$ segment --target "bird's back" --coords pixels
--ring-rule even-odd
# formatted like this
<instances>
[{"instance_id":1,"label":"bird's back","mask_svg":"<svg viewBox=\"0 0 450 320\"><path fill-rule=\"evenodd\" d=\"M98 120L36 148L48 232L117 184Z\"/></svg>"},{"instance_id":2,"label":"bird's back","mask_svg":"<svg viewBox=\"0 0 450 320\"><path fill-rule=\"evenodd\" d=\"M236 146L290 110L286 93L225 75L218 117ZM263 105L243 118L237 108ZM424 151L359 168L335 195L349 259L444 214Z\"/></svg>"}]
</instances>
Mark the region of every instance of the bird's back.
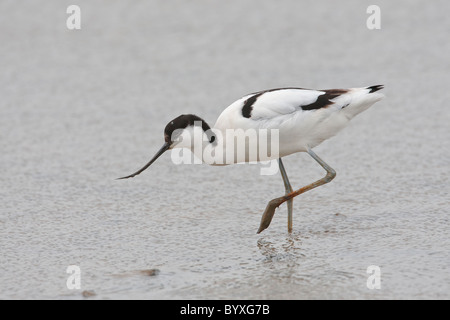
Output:
<instances>
[{"instance_id":1,"label":"bird's back","mask_svg":"<svg viewBox=\"0 0 450 320\"><path fill-rule=\"evenodd\" d=\"M316 90L297 88L284 88L267 90L249 94L236 101L226 108L219 117L214 127L224 132L228 129L241 129L245 130L252 129L274 129L279 130L279 146L280 156L285 156L296 152L305 151L307 147L313 148L325 140L333 136L345 127L351 119L368 108L385 96L378 91L384 87L380 85L361 88Z\"/></svg>"}]
</instances>

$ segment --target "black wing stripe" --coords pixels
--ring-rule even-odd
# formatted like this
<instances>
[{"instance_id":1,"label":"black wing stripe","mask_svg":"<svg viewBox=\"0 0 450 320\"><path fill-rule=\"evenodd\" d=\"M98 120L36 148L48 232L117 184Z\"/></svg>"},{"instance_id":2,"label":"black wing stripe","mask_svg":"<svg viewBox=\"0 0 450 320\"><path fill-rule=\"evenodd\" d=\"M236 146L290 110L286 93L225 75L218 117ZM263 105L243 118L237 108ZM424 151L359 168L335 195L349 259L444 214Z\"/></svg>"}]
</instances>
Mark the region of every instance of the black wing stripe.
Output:
<instances>
[{"instance_id":1,"label":"black wing stripe","mask_svg":"<svg viewBox=\"0 0 450 320\"><path fill-rule=\"evenodd\" d=\"M300 105L299 107L304 110L312 110L324 108L334 103L331 100L339 96L348 92L348 90L342 89L329 89L327 90L318 90L326 93L320 95L315 102L307 105ZM242 113L243 117L247 118L251 118L251 114L255 103L260 96L267 92L271 92L281 90L295 89L300 90L307 90L307 89L292 87L287 87L285 88L279 88L262 91L254 93L251 97L244 101L244 104L242 108ZM375 91L380 89L379 86L373 86Z\"/></svg>"},{"instance_id":2,"label":"black wing stripe","mask_svg":"<svg viewBox=\"0 0 450 320\"><path fill-rule=\"evenodd\" d=\"M321 91L326 93L320 95L315 102L311 103L311 104L299 106L304 110L314 110L324 108L334 103L331 100L343 94L348 92L348 90L342 89L330 89L328 90L323 90Z\"/></svg>"},{"instance_id":3,"label":"black wing stripe","mask_svg":"<svg viewBox=\"0 0 450 320\"><path fill-rule=\"evenodd\" d=\"M245 101L242 109L242 113L243 117L248 118L252 117L251 116L251 113L253 108L253 104L255 103L259 96L260 96L267 91L262 91L252 96Z\"/></svg>"}]
</instances>

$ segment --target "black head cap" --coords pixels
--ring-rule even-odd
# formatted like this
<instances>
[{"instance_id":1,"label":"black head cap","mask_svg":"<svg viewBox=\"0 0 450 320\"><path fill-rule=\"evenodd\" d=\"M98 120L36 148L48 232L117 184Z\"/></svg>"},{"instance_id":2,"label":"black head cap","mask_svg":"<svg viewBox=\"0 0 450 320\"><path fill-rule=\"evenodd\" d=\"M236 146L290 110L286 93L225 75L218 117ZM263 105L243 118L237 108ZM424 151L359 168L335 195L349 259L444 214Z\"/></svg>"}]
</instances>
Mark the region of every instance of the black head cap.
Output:
<instances>
[{"instance_id":1,"label":"black head cap","mask_svg":"<svg viewBox=\"0 0 450 320\"><path fill-rule=\"evenodd\" d=\"M194 126L197 122L201 122L201 126L203 130L207 135L210 143L215 142L215 137L211 130L210 126L201 118L195 115L191 114L181 115L169 122L166 126L164 130L164 136L166 142L171 142L171 138L174 131L178 129L184 129L190 126Z\"/></svg>"}]
</instances>

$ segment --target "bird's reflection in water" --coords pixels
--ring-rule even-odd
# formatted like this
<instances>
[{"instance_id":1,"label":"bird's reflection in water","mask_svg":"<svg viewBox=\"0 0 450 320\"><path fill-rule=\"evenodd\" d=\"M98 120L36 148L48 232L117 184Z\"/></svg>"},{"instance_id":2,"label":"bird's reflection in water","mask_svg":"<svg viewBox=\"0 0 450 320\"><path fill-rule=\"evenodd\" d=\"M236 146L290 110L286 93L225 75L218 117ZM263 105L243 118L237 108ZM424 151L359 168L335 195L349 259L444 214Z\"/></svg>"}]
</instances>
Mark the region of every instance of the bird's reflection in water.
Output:
<instances>
[{"instance_id":1,"label":"bird's reflection in water","mask_svg":"<svg viewBox=\"0 0 450 320\"><path fill-rule=\"evenodd\" d=\"M272 262L281 261L292 262L296 261L300 258L305 256L302 252L301 246L302 242L301 234L298 232L288 233L283 242L277 241L272 242L263 237L257 240L257 245L260 251L264 258L264 262Z\"/></svg>"}]
</instances>

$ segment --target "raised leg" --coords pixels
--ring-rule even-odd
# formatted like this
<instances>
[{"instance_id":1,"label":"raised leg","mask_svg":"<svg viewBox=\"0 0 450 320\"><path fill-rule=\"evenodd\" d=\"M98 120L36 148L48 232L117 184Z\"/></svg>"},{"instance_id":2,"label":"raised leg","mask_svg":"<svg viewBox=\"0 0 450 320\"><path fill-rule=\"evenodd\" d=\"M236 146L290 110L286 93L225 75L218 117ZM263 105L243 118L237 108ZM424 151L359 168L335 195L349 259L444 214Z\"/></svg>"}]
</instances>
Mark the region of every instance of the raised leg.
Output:
<instances>
[{"instance_id":1,"label":"raised leg","mask_svg":"<svg viewBox=\"0 0 450 320\"><path fill-rule=\"evenodd\" d=\"M299 195L329 182L336 176L336 172L309 148L307 150L308 154L322 166L328 173L321 179L317 180L317 181L279 198L272 199L268 204L262 217L259 229L258 229L257 233L261 232L269 226L273 217L276 208L280 206L283 203L290 200Z\"/></svg>"},{"instance_id":2,"label":"raised leg","mask_svg":"<svg viewBox=\"0 0 450 320\"><path fill-rule=\"evenodd\" d=\"M281 158L278 159L278 160L280 172L285 186L286 195L287 195L293 191L286 172ZM288 232L290 233L292 232L293 216L293 199L291 199L287 201L288 213Z\"/></svg>"}]
</instances>

